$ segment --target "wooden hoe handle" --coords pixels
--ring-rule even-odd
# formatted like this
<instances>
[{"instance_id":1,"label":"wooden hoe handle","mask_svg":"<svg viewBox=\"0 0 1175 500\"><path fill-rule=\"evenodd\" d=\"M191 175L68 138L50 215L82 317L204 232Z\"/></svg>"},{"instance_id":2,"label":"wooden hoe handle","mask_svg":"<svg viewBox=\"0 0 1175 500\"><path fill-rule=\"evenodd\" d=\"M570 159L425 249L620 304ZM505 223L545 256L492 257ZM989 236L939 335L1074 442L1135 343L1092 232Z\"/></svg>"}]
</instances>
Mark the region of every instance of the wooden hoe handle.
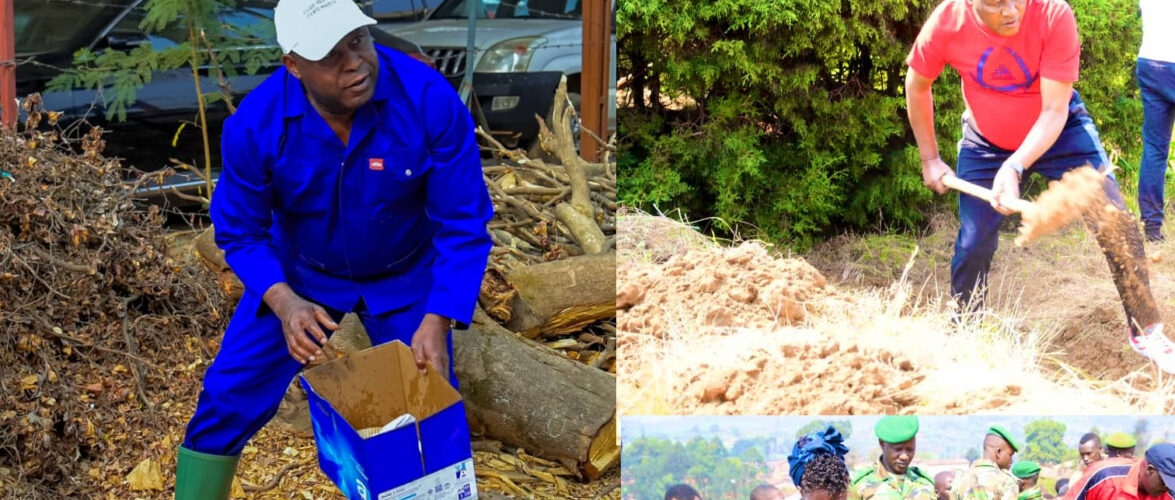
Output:
<instances>
[{"instance_id":1,"label":"wooden hoe handle","mask_svg":"<svg viewBox=\"0 0 1175 500\"><path fill-rule=\"evenodd\" d=\"M990 189L984 188L959 178L953 175L947 175L941 180L947 187L989 202L993 201L994 195ZM1033 209L1033 203L1022 199L1016 199L1005 204L1006 207L1016 212L1022 213Z\"/></svg>"}]
</instances>

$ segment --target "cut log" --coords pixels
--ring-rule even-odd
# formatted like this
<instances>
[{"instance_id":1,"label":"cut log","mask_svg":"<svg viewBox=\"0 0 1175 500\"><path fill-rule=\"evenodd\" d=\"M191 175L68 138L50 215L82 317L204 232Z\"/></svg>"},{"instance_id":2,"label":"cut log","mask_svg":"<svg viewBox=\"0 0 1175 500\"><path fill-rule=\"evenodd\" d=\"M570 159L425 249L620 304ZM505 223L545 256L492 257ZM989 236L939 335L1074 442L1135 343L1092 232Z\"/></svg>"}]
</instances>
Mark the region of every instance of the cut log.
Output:
<instances>
[{"instance_id":1,"label":"cut log","mask_svg":"<svg viewBox=\"0 0 1175 500\"><path fill-rule=\"evenodd\" d=\"M619 450L616 441L615 410L616 382L615 376L562 357L531 341L519 338L490 320L454 334L455 367L471 428L475 432L509 445L523 448L531 453L567 464L589 479L594 479L619 461Z\"/></svg>"},{"instance_id":2,"label":"cut log","mask_svg":"<svg viewBox=\"0 0 1175 500\"><path fill-rule=\"evenodd\" d=\"M203 265L217 276L218 283L223 293L233 299L240 299L244 292L244 285L228 266L224 255L224 251L217 247L214 240L214 228L210 227L194 240L195 253Z\"/></svg>"},{"instance_id":3,"label":"cut log","mask_svg":"<svg viewBox=\"0 0 1175 500\"><path fill-rule=\"evenodd\" d=\"M533 265L514 270L507 275L507 280L519 293L513 298L510 319L506 326L511 330L521 333L528 338L534 338L542 334L567 333L577 331L567 326L586 325L594 321L615 316L616 293L616 261L614 252L576 257Z\"/></svg>"},{"instance_id":4,"label":"cut log","mask_svg":"<svg viewBox=\"0 0 1175 500\"><path fill-rule=\"evenodd\" d=\"M600 477L612 464L619 463L621 450L618 440L617 420L615 416L600 432L590 446L588 462L584 465L585 473L588 477Z\"/></svg>"}]
</instances>

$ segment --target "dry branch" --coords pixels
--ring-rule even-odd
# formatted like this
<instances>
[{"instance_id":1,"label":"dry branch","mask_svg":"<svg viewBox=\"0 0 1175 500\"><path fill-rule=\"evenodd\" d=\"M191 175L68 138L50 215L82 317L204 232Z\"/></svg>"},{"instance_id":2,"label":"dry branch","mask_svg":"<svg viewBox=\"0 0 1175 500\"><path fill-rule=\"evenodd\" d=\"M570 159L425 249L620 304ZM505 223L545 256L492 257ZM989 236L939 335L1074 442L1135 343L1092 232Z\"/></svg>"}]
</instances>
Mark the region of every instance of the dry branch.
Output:
<instances>
[{"instance_id":1,"label":"dry branch","mask_svg":"<svg viewBox=\"0 0 1175 500\"><path fill-rule=\"evenodd\" d=\"M560 204L555 207L558 219L565 224L578 245L588 254L597 254L605 251L605 236L597 223L586 215L569 204Z\"/></svg>"}]
</instances>

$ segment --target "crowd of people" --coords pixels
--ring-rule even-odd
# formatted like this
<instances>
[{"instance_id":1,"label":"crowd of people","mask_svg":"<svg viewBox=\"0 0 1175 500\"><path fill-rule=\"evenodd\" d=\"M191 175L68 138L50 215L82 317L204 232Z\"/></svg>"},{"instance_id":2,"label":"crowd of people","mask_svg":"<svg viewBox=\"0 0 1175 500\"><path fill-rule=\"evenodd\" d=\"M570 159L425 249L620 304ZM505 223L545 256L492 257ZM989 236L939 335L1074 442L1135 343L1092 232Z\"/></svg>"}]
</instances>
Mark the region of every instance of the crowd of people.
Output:
<instances>
[{"instance_id":1,"label":"crowd of people","mask_svg":"<svg viewBox=\"0 0 1175 500\"><path fill-rule=\"evenodd\" d=\"M750 492L750 500L1049 500L1175 500L1175 444L1165 443L1154 444L1136 457L1136 438L1126 433L1112 433L1104 439L1094 433L1086 433L1076 445L1079 455L1078 470L1069 477L1058 479L1050 492L1041 487L1042 464L1028 460L1015 461L1014 457L1023 447L1009 429L996 425L989 427L983 437L981 456L963 470L944 470L932 476L912 463L917 451L916 443L919 421L916 416L887 416L878 421L874 429L881 453L867 465L850 472L844 458L849 450L841 433L833 426L803 436L795 443L788 457L788 474L798 493L789 498L775 485L762 484ZM703 500L703 496L688 484L676 484L666 491L664 500Z\"/></svg>"}]
</instances>

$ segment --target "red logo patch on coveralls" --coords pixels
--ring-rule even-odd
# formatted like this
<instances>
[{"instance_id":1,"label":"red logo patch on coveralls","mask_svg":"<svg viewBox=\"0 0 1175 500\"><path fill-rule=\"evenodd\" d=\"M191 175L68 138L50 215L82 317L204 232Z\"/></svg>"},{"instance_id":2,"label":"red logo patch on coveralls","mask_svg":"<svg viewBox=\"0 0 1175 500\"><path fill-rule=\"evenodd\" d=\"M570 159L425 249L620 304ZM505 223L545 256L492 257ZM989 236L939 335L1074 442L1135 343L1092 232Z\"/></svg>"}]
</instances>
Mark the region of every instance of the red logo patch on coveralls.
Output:
<instances>
[{"instance_id":1,"label":"red logo patch on coveralls","mask_svg":"<svg viewBox=\"0 0 1175 500\"><path fill-rule=\"evenodd\" d=\"M370 158L369 161L369 169L375 171L380 171L384 170L384 160L381 158Z\"/></svg>"}]
</instances>

